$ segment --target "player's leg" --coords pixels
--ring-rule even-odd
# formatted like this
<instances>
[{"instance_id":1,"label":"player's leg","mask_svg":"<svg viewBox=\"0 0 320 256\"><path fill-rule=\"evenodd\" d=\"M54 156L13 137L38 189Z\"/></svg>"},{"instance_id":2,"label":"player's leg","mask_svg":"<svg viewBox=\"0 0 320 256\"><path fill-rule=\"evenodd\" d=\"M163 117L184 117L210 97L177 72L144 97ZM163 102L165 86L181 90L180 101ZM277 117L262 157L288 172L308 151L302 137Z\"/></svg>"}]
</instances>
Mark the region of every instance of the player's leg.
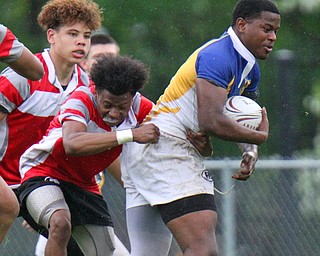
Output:
<instances>
[{"instance_id":1,"label":"player's leg","mask_svg":"<svg viewBox=\"0 0 320 256\"><path fill-rule=\"evenodd\" d=\"M73 227L72 237L75 239L85 256L113 256L115 249L114 232L113 227L107 226L102 226L86 224L87 225Z\"/></svg>"},{"instance_id":2,"label":"player's leg","mask_svg":"<svg viewBox=\"0 0 320 256\"><path fill-rule=\"evenodd\" d=\"M2 242L10 227L18 215L19 213L19 204L17 199L16 196L12 190L6 183L0 175L0 244Z\"/></svg>"},{"instance_id":3,"label":"player's leg","mask_svg":"<svg viewBox=\"0 0 320 256\"><path fill-rule=\"evenodd\" d=\"M214 195L201 194L181 199L167 204L157 206L159 209L163 219L172 233L183 252L183 255L215 256L218 255L217 244L216 242L215 231L217 220L217 214L215 210Z\"/></svg>"},{"instance_id":4,"label":"player's leg","mask_svg":"<svg viewBox=\"0 0 320 256\"><path fill-rule=\"evenodd\" d=\"M168 229L165 225L157 209L148 205L144 205L135 207L128 208L126 213L127 217L127 225L128 231L131 247L131 256L151 255L154 256L167 256L170 249L172 239L172 235Z\"/></svg>"},{"instance_id":5,"label":"player's leg","mask_svg":"<svg viewBox=\"0 0 320 256\"><path fill-rule=\"evenodd\" d=\"M126 256L130 255L129 252L125 246L117 236L115 234L114 238L115 242L115 247L114 256Z\"/></svg>"},{"instance_id":6,"label":"player's leg","mask_svg":"<svg viewBox=\"0 0 320 256\"><path fill-rule=\"evenodd\" d=\"M30 193L26 198L26 206L29 213L32 217L37 223L46 227L49 231L49 235L45 250L45 256L63 256L67 255L67 245L71 235L71 221L70 212L68 206L65 201L63 194L61 190L58 186L54 185L46 185L37 188Z\"/></svg>"},{"instance_id":7,"label":"player's leg","mask_svg":"<svg viewBox=\"0 0 320 256\"><path fill-rule=\"evenodd\" d=\"M35 256L45 256L45 249L47 242L47 238L41 235L40 234L35 248ZM82 256L84 255L78 245L72 237L71 237L68 243L67 250L67 255L71 255ZM123 256L125 255L124 253Z\"/></svg>"}]
</instances>

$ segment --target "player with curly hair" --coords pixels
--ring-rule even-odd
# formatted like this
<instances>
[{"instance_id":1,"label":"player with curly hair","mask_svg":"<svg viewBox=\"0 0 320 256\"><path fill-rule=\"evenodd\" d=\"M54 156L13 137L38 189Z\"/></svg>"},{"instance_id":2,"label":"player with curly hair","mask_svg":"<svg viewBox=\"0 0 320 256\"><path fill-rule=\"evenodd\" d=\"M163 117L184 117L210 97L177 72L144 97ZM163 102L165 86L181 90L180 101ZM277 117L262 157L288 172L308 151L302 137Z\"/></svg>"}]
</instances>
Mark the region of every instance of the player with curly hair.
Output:
<instances>
[{"instance_id":1,"label":"player with curly hair","mask_svg":"<svg viewBox=\"0 0 320 256\"><path fill-rule=\"evenodd\" d=\"M86 57L82 62L81 65L85 71L89 74L91 70L92 66L98 58L104 55L115 56L119 56L120 49L118 43L109 34L96 33L91 36L91 44L90 49ZM108 166L108 170L122 186L121 178L120 165L120 160L118 159ZM121 256L125 256L129 255L129 253L124 245L119 238L115 235L115 247L114 255ZM44 256L44 253L47 240L44 236L40 235L38 241L36 245L35 256ZM134 102L138 102L141 107L147 106L145 115L151 110L151 106L148 104L143 104L147 99L141 97L140 93L137 93L136 100L134 97ZM101 191L104 184L105 178L105 172L103 171L96 175L96 180L99 186L99 190ZM78 256L83 255L80 249L76 253L76 247L78 247L76 243L73 243L72 238L68 246L68 251L69 253L72 246L72 253ZM141 109L138 110L141 111Z\"/></svg>"},{"instance_id":2,"label":"player with curly hair","mask_svg":"<svg viewBox=\"0 0 320 256\"><path fill-rule=\"evenodd\" d=\"M139 120L143 119L145 113L140 111L140 104L136 104L136 94L146 82L148 75L148 71L142 62L126 57L101 56L93 66L90 74L96 87L79 87L68 99L63 105L60 112L53 120L46 134L40 142L32 146L22 155L20 164L21 168L22 184L19 190L19 195L22 205L38 224L49 230L49 235L46 248L45 255L66 255L66 246L71 234L77 242L85 255L91 256L114 255L114 234L112 221L106 203L101 194L94 176L110 165L119 155L122 149L122 145L134 141L140 143L157 143L160 132L156 125L144 125L139 127ZM152 107L152 101L142 103Z\"/></svg>"},{"instance_id":3,"label":"player with curly hair","mask_svg":"<svg viewBox=\"0 0 320 256\"><path fill-rule=\"evenodd\" d=\"M38 24L45 29L50 47L41 53L35 54L45 72L43 79L34 81L21 76L11 68L6 69L0 77L0 175L7 184L13 189L17 188L20 184L19 161L21 155L27 148L41 139L53 118L57 113L61 105L78 86L89 86L89 79L87 74L78 66L89 50L91 33L100 27L102 18L99 6L91 0L51 0L44 5L38 17ZM0 208L0 214L7 209L1 201ZM9 216L0 220L5 222Z\"/></svg>"}]
</instances>

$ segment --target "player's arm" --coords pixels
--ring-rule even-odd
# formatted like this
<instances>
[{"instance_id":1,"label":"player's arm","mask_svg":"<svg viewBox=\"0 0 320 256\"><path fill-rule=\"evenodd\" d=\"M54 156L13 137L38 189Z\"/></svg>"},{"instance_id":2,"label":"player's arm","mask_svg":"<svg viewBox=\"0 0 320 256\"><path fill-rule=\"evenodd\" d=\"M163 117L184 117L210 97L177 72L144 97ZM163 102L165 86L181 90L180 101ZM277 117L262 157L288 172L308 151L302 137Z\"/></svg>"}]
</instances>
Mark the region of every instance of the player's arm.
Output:
<instances>
[{"instance_id":1,"label":"player's arm","mask_svg":"<svg viewBox=\"0 0 320 256\"><path fill-rule=\"evenodd\" d=\"M72 120L67 120L63 122L62 130L63 142L66 153L72 155L88 155L97 154L110 149L119 145L117 138L117 132L93 133L87 132L87 128L85 124L81 122ZM141 126L137 128L132 129L132 141L140 143L155 143L158 141L160 134L159 128L152 124L147 124Z\"/></svg>"},{"instance_id":2,"label":"player's arm","mask_svg":"<svg viewBox=\"0 0 320 256\"><path fill-rule=\"evenodd\" d=\"M116 160L107 167L107 171L112 175L119 184L123 187L123 183L121 177L121 171L120 162L120 158L119 156Z\"/></svg>"},{"instance_id":3,"label":"player's arm","mask_svg":"<svg viewBox=\"0 0 320 256\"><path fill-rule=\"evenodd\" d=\"M44 74L44 70L42 65L38 58L34 56L28 48L24 47L23 51L21 55L17 60L7 63L11 68L21 75L29 79L33 80L37 80L41 79Z\"/></svg>"},{"instance_id":4,"label":"player's arm","mask_svg":"<svg viewBox=\"0 0 320 256\"><path fill-rule=\"evenodd\" d=\"M216 86L204 79L198 78L196 81L197 98L198 108L198 118L200 130L206 134L211 134L225 140L244 143L248 143L260 145L268 138L269 125L265 109L262 110L262 121L257 131L240 125L235 121L227 117L222 111L227 99L227 90L221 87Z\"/></svg>"}]
</instances>

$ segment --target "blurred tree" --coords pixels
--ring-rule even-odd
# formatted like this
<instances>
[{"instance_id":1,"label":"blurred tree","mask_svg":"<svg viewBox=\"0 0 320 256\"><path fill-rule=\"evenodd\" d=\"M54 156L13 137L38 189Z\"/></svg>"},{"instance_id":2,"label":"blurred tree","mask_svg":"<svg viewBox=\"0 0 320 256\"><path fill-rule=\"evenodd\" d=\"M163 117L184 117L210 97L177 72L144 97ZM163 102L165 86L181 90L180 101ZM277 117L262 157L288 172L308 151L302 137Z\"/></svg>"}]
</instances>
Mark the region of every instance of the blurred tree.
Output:
<instances>
[{"instance_id":1,"label":"blurred tree","mask_svg":"<svg viewBox=\"0 0 320 256\"><path fill-rule=\"evenodd\" d=\"M208 40L221 35L230 24L235 0L216 1L198 0L153 1L149 0L96 0L104 12L104 20L103 25L120 44L122 54L130 55L143 61L148 64L151 70L150 82L143 93L155 102L179 67L194 50ZM318 82L317 74L320 72L318 48L320 40L319 29L316 25L320 14L319 0L277 0L282 13L282 22L274 52L281 49L292 50L296 55L296 63L297 71L295 75L296 86L294 107L297 114L292 128L297 138L304 138L297 141L297 150L312 147L312 140L315 135L316 127L314 123L317 117L303 105L304 98L310 94L311 87ZM36 22L36 18L45 0L0 0L2 14L0 22L6 25L34 52L40 51L47 46L45 33L41 31ZM273 155L279 153L279 144L281 140L279 132L279 124L285 120L285 113L282 113L279 104L279 96L282 86L291 86L290 84L284 85L279 85L277 63L273 53L267 61L261 61L261 96L259 100L260 104L267 107L271 130L271 135L269 139L261 148L261 155ZM214 139L217 154L222 156L239 154L238 150L232 143L224 142Z\"/></svg>"}]
</instances>

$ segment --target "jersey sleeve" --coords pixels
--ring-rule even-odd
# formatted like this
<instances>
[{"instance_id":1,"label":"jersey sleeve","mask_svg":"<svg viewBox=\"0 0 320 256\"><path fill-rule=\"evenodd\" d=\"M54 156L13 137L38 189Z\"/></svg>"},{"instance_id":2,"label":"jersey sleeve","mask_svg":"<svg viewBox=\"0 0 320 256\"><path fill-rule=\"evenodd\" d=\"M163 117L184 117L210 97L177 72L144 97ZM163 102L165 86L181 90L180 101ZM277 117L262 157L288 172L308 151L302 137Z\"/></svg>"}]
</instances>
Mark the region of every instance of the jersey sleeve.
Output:
<instances>
[{"instance_id":1,"label":"jersey sleeve","mask_svg":"<svg viewBox=\"0 0 320 256\"><path fill-rule=\"evenodd\" d=\"M6 68L1 74L0 77L0 105L9 113L22 104L30 95L30 85L27 79L21 76L14 71L10 68Z\"/></svg>"},{"instance_id":2,"label":"jersey sleeve","mask_svg":"<svg viewBox=\"0 0 320 256\"><path fill-rule=\"evenodd\" d=\"M59 120L61 124L65 121L71 120L80 122L87 126L87 125L90 120L90 114L91 104L92 106L90 99L88 95L82 91L76 90L66 101L61 107L59 118Z\"/></svg>"},{"instance_id":3,"label":"jersey sleeve","mask_svg":"<svg viewBox=\"0 0 320 256\"><path fill-rule=\"evenodd\" d=\"M229 83L232 79L232 74L230 66L228 60L222 55L216 51L209 51L205 48L199 52L196 62L196 67L197 77L205 79L213 84L227 89Z\"/></svg>"},{"instance_id":4,"label":"jersey sleeve","mask_svg":"<svg viewBox=\"0 0 320 256\"><path fill-rule=\"evenodd\" d=\"M0 24L0 60L6 63L8 63L17 60L21 55L23 51L24 47L24 45L20 42L18 40L12 32L7 28L4 25Z\"/></svg>"}]
</instances>

